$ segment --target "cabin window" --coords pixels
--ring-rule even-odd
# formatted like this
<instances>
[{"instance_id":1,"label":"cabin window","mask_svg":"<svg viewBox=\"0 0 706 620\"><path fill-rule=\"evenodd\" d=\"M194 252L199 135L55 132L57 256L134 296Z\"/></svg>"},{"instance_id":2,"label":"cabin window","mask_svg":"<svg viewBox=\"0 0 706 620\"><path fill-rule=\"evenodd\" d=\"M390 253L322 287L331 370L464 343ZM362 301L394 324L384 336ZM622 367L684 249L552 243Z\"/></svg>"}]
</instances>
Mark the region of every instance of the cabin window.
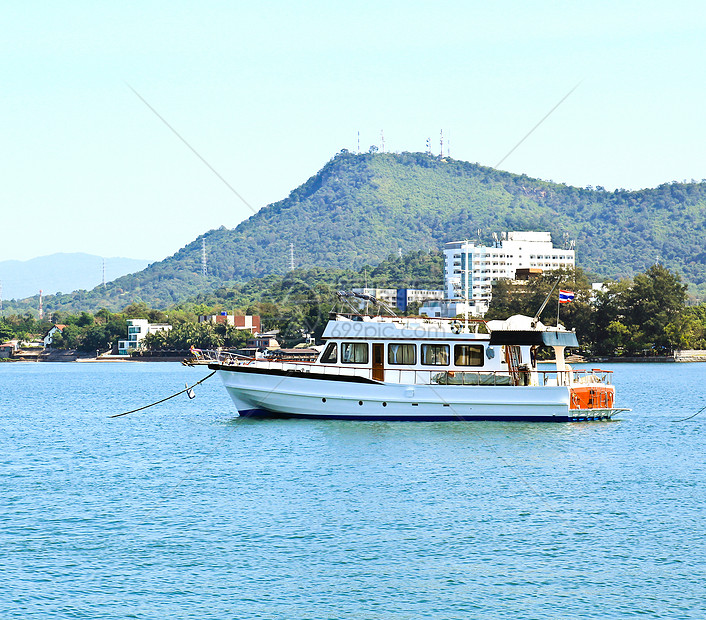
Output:
<instances>
[{"instance_id":1,"label":"cabin window","mask_svg":"<svg viewBox=\"0 0 706 620\"><path fill-rule=\"evenodd\" d=\"M321 363L330 364L335 364L337 361L337 345L334 341L328 344L321 357Z\"/></svg>"},{"instance_id":2,"label":"cabin window","mask_svg":"<svg viewBox=\"0 0 706 620\"><path fill-rule=\"evenodd\" d=\"M416 345L412 344L402 344L392 343L388 345L388 363L392 365L416 365Z\"/></svg>"},{"instance_id":3,"label":"cabin window","mask_svg":"<svg viewBox=\"0 0 706 620\"><path fill-rule=\"evenodd\" d=\"M421 347L421 354L422 364L427 365L440 365L444 366L449 365L450 349L449 345L435 344L423 344Z\"/></svg>"},{"instance_id":4,"label":"cabin window","mask_svg":"<svg viewBox=\"0 0 706 620\"><path fill-rule=\"evenodd\" d=\"M454 362L456 366L484 366L483 355L483 345L460 344L454 346Z\"/></svg>"},{"instance_id":5,"label":"cabin window","mask_svg":"<svg viewBox=\"0 0 706 620\"><path fill-rule=\"evenodd\" d=\"M341 343L341 360L343 363L368 364L368 343Z\"/></svg>"}]
</instances>

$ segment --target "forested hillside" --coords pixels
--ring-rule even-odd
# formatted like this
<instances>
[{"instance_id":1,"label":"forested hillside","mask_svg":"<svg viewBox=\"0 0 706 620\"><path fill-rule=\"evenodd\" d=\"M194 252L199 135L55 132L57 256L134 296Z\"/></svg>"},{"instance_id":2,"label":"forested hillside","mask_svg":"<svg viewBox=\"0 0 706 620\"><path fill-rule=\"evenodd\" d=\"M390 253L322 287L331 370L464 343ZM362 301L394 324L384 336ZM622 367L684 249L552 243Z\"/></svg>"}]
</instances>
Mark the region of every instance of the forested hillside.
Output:
<instances>
[{"instance_id":1,"label":"forested hillside","mask_svg":"<svg viewBox=\"0 0 706 620\"><path fill-rule=\"evenodd\" d=\"M365 264L376 264L392 253L443 248L444 242L479 236L489 243L493 232L516 230L550 231L556 244L562 243L566 234L577 242L577 265L604 278L629 277L657 262L681 274L693 294L706 295L706 182L667 183L653 189L634 191L578 188L504 172L475 164L418 153L387 154L383 153L354 154L343 151L283 200L265 207L236 228L212 230L163 261L151 265L144 271L117 279L105 288L45 300L48 309L117 309L139 299L155 307L165 307L198 294L213 291L222 285L285 272L289 269L289 247L292 242L296 267L357 268ZM207 247L208 276L201 276L202 239Z\"/></svg>"}]
</instances>

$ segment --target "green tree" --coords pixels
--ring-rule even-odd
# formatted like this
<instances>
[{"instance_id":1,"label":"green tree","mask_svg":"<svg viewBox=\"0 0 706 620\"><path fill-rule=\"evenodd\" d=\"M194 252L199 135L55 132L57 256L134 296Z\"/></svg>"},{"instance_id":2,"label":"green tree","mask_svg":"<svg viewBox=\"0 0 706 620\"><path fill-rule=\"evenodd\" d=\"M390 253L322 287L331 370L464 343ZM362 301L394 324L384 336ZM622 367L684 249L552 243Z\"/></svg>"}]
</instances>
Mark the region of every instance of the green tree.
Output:
<instances>
[{"instance_id":1,"label":"green tree","mask_svg":"<svg viewBox=\"0 0 706 620\"><path fill-rule=\"evenodd\" d=\"M4 321L0 321L0 343L4 342L13 338L15 334L14 330Z\"/></svg>"},{"instance_id":2,"label":"green tree","mask_svg":"<svg viewBox=\"0 0 706 620\"><path fill-rule=\"evenodd\" d=\"M678 321L685 307L687 286L683 284L679 275L658 264L651 267L644 273L636 275L630 288L625 294L625 308L626 320L640 331L640 338L633 338L633 348L664 350L673 348L675 335L671 338L665 329L669 324Z\"/></svg>"},{"instance_id":3,"label":"green tree","mask_svg":"<svg viewBox=\"0 0 706 620\"><path fill-rule=\"evenodd\" d=\"M107 330L105 325L94 324L87 327L83 332L81 346L83 351L103 351L111 347L113 343L112 334Z\"/></svg>"},{"instance_id":4,"label":"green tree","mask_svg":"<svg viewBox=\"0 0 706 620\"><path fill-rule=\"evenodd\" d=\"M56 332L52 338L52 348L62 350L71 350L76 349L81 350L83 333L80 327L72 324L67 324L61 332Z\"/></svg>"}]
</instances>

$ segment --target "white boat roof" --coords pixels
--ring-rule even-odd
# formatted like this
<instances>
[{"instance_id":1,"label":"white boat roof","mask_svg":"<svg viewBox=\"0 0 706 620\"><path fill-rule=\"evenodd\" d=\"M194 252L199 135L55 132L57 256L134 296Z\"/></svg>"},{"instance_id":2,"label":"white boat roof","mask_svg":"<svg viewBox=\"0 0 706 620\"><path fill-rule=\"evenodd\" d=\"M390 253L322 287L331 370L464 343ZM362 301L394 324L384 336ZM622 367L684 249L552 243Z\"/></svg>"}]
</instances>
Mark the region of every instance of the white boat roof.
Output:
<instances>
[{"instance_id":1,"label":"white boat roof","mask_svg":"<svg viewBox=\"0 0 706 620\"><path fill-rule=\"evenodd\" d=\"M322 335L324 340L400 340L411 341L418 340L489 341L493 344L536 344L578 346L575 333L566 331L563 326L547 326L531 317L520 315L514 315L505 320L497 320L486 322L488 333L477 333L477 328L480 323L474 320L467 323L462 319L453 320L422 317L398 317L336 314L329 321Z\"/></svg>"},{"instance_id":2,"label":"white boat roof","mask_svg":"<svg viewBox=\"0 0 706 620\"><path fill-rule=\"evenodd\" d=\"M464 320L460 319L452 321L448 320L421 317L351 316L338 314L335 318L329 321L322 335L324 339L405 340L451 339L456 340L489 340L489 334L475 332L476 326L480 323L469 321L467 327Z\"/></svg>"}]
</instances>

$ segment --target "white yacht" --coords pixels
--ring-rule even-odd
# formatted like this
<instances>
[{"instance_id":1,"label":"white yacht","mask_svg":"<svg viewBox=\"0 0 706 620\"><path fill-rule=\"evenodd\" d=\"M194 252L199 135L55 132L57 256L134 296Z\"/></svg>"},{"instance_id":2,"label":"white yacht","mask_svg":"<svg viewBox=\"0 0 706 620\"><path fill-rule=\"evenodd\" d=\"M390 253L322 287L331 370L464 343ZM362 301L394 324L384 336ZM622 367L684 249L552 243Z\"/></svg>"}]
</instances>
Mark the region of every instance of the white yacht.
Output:
<instances>
[{"instance_id":1,"label":"white yacht","mask_svg":"<svg viewBox=\"0 0 706 620\"><path fill-rule=\"evenodd\" d=\"M323 335L325 346L315 362L272 361L260 359L246 360L224 356L208 367L217 371L241 416L294 417L336 419L431 421L440 420L509 420L562 422L584 420L606 420L622 409L615 408L615 392L609 370L573 370L565 361L564 349L578 346L576 334L561 327L545 326L535 318L516 315L504 321L471 321L332 313ZM541 371L537 364L537 352L543 346L554 350L555 368Z\"/></svg>"}]
</instances>

